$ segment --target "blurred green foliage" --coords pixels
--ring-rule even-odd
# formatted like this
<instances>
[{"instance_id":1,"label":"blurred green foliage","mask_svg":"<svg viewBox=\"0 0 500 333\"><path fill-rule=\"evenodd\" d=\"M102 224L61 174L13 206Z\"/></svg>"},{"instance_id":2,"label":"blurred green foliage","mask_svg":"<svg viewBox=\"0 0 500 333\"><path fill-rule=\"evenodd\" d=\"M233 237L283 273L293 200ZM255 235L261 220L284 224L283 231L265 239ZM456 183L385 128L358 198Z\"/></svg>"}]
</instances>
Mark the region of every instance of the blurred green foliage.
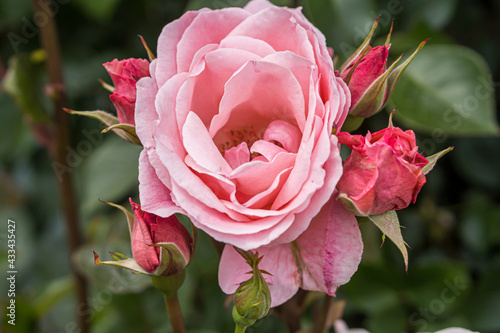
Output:
<instances>
[{"instance_id":1,"label":"blurred green foliage","mask_svg":"<svg viewBox=\"0 0 500 333\"><path fill-rule=\"evenodd\" d=\"M494 91L500 80L499 2L489 0L475 1L469 0L298 0L307 16L322 30L341 61L361 43L376 17L380 15L378 37L383 41L393 19L395 25L390 55L394 59L403 52L410 54L423 39L432 38L405 73L390 104L398 108L395 125L416 130L421 150L427 156L452 145L456 149L440 161L430 174L416 204L399 213L404 238L410 246L408 273L396 247L389 242L380 248L381 234L372 224L361 224L365 247L362 264L350 283L340 288L337 297L347 301L344 317L350 327L364 327L374 333L432 331L451 326L460 326L486 333L500 332L500 204L500 141L497 122L498 90ZM49 157L40 142L40 130L24 116L11 98L2 90L0 97L0 218L2 222L0 264L2 274L7 271L7 218L15 220L17 241L16 326L8 325L2 311L2 332L73 332L75 315L79 310L92 322L93 332L169 332L161 298L145 277L93 265L92 249L104 256L107 250L130 254L128 230L122 213L100 203L98 199L127 204L127 197L137 198L137 147L121 141L112 134L101 135L98 121L75 116L71 119L73 146L66 148L73 164L70 170L76 181L81 219L87 242L73 259L90 281L90 308L80 309L75 304L65 237L57 190L57 180ZM164 25L181 16L185 10L206 7L216 8L245 5L245 0L121 0L56 0L54 6L62 47L66 85L72 108L78 110L113 110L108 94L98 82L98 78L111 82L101 64L115 58L148 57L136 35L142 35L154 52L156 39ZM233 324L226 298L217 285L217 253L206 235L201 233L195 259L188 268L186 282L179 292L189 333L232 332ZM39 48L37 31L34 27L30 0L1 0L0 5L0 76L4 75L7 64L27 60L28 54ZM271 314L246 331L251 332L287 332L283 322ZM375 131L387 126L387 113L382 112L364 123L358 132ZM6 310L6 278L0 280L0 309ZM280 0L277 5L294 5L293 1ZM43 83L36 81L38 91L43 92ZM42 114L38 104L33 112Z\"/></svg>"}]
</instances>

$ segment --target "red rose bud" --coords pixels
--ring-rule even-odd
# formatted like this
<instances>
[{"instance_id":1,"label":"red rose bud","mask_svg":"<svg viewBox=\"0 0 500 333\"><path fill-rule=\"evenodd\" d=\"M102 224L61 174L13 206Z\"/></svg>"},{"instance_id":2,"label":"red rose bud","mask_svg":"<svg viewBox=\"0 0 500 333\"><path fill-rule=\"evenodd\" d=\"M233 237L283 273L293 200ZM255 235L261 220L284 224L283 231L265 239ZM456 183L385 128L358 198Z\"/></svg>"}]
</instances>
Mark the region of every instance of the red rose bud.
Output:
<instances>
[{"instance_id":1,"label":"red rose bud","mask_svg":"<svg viewBox=\"0 0 500 333\"><path fill-rule=\"evenodd\" d=\"M136 262L145 270L158 276L174 275L182 272L191 260L193 245L193 239L187 230L179 221L175 215L165 218L146 212L142 211L139 205L134 203L130 200L134 213L134 222L131 234L132 250L133 256Z\"/></svg>"},{"instance_id":2,"label":"red rose bud","mask_svg":"<svg viewBox=\"0 0 500 333\"><path fill-rule=\"evenodd\" d=\"M350 75L350 79L348 85L351 92L351 110L355 107L363 96L367 93L369 87L382 75L383 75L387 68L387 61L390 45L384 46L378 46L374 48L370 48L369 52L361 59L356 59L354 63L345 70L341 75L342 79L346 80ZM384 99L385 97L386 91L385 89L381 92Z\"/></svg>"},{"instance_id":3,"label":"red rose bud","mask_svg":"<svg viewBox=\"0 0 500 333\"><path fill-rule=\"evenodd\" d=\"M150 76L148 60L131 58L130 59L120 60L116 59L110 62L104 63L103 65L108 72L115 86L113 94L110 95L110 98L113 102L117 111L117 116L120 123L125 124L135 125L134 116L136 97L136 84L139 79L143 77Z\"/></svg>"},{"instance_id":4,"label":"red rose bud","mask_svg":"<svg viewBox=\"0 0 500 333\"><path fill-rule=\"evenodd\" d=\"M101 261L98 255L94 251L94 259L96 264L101 265L107 265L120 267L144 274L159 277L178 275L180 276L173 284L182 283L183 278L180 274L190 262L194 251L196 240L196 233L194 229L194 239L183 225L179 221L175 215L166 218L142 211L139 205L134 203L130 200L134 213L133 214L123 207L119 205L107 202L104 202L123 211L127 217L131 239L131 243L133 258L129 258L120 253L110 252L115 261ZM169 285L173 282L165 281L160 283Z\"/></svg>"},{"instance_id":5,"label":"red rose bud","mask_svg":"<svg viewBox=\"0 0 500 333\"><path fill-rule=\"evenodd\" d=\"M401 56L387 69L387 61L390 45L390 39L392 28L387 37L385 45L379 46L373 48L369 45L372 36L378 23L378 18L374 23L370 33L362 44L346 61L340 68L340 77L347 83L351 93L351 105L349 111L350 116L365 118L369 117L380 111L387 103L402 73L413 59L417 52L425 45L426 41L422 42L414 53L403 63L397 67L396 66L402 56Z\"/></svg>"},{"instance_id":6,"label":"red rose bud","mask_svg":"<svg viewBox=\"0 0 500 333\"><path fill-rule=\"evenodd\" d=\"M361 216L378 215L388 211L401 209L407 207L412 202L414 203L420 190L426 181L423 169L430 161L418 153L414 131L403 131L399 128L391 126L373 134L369 133L364 137L360 135L351 135L345 132L337 134L340 143L347 145L352 151L350 155L344 164L344 172L337 185L339 196L348 209Z\"/></svg>"}]
</instances>

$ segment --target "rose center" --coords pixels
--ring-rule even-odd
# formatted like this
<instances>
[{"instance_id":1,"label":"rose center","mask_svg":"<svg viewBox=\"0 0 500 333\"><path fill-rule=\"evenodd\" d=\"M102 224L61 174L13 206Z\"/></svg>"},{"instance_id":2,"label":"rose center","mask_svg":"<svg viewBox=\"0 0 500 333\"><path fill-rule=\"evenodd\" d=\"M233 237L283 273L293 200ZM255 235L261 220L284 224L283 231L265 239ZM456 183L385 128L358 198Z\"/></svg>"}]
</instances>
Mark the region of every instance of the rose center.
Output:
<instances>
[{"instance_id":1,"label":"rose center","mask_svg":"<svg viewBox=\"0 0 500 333\"><path fill-rule=\"evenodd\" d=\"M225 138L226 140L218 145L218 149L223 156L226 151L230 149L239 145L244 142L250 147L257 141L262 139L264 135L265 129L256 130L253 126L246 126L241 129L232 129L226 132Z\"/></svg>"}]
</instances>

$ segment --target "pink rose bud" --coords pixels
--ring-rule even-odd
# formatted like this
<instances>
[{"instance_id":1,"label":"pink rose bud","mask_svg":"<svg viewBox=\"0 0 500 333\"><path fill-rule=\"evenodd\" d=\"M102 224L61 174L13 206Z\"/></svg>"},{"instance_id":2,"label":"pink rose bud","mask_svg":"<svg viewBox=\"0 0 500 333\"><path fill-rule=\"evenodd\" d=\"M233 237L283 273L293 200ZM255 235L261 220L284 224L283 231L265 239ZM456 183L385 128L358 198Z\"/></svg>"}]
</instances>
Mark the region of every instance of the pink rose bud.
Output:
<instances>
[{"instance_id":1,"label":"pink rose bud","mask_svg":"<svg viewBox=\"0 0 500 333\"><path fill-rule=\"evenodd\" d=\"M379 96L373 96L368 90L373 83L382 75L383 75L387 68L387 60L390 46L383 45L372 48L370 46L370 51L363 57L359 59L360 55L341 75L342 79L346 80L351 75L348 85L351 92L351 109L355 108L362 98L376 100ZM378 93L382 102L384 101L387 93L386 89L382 89Z\"/></svg>"},{"instance_id":2,"label":"pink rose bud","mask_svg":"<svg viewBox=\"0 0 500 333\"><path fill-rule=\"evenodd\" d=\"M145 270L156 275L163 275L164 276L177 274L183 271L191 259L193 247L193 240L190 234L187 230L179 221L175 215L165 218L146 212L142 211L140 206L134 203L130 200L134 213L134 221L131 236L133 257L138 264Z\"/></svg>"},{"instance_id":3,"label":"pink rose bud","mask_svg":"<svg viewBox=\"0 0 500 333\"><path fill-rule=\"evenodd\" d=\"M384 108L391 96L401 75L413 59L418 51L425 45L426 41L422 42L414 53L410 57L397 67L396 66L402 56L401 56L387 68L387 61L390 45L391 29L384 45L378 46L373 48L369 45L373 34L378 24L378 17L373 25L372 30L361 45L344 63L340 68L339 75L348 85L351 92L351 105L349 111L350 116L365 118L370 117Z\"/></svg>"},{"instance_id":4,"label":"pink rose bud","mask_svg":"<svg viewBox=\"0 0 500 333\"><path fill-rule=\"evenodd\" d=\"M352 151L350 155L344 164L344 172L337 186L341 196L344 195L356 206L358 215L378 215L388 211L401 209L407 207L411 202L415 202L419 191L426 181L422 168L430 162L417 152L415 134L412 130L403 131L399 128L391 126L373 134L369 132L365 137L344 132L337 134L340 143L347 145Z\"/></svg>"},{"instance_id":5,"label":"pink rose bud","mask_svg":"<svg viewBox=\"0 0 500 333\"><path fill-rule=\"evenodd\" d=\"M139 79L143 77L150 76L148 60L131 58L130 59L120 60L116 59L110 62L104 63L103 65L108 72L112 80L115 87L114 91L110 96L110 98L114 104L117 111L117 116L120 123L135 125L134 116L136 97L136 84Z\"/></svg>"}]
</instances>

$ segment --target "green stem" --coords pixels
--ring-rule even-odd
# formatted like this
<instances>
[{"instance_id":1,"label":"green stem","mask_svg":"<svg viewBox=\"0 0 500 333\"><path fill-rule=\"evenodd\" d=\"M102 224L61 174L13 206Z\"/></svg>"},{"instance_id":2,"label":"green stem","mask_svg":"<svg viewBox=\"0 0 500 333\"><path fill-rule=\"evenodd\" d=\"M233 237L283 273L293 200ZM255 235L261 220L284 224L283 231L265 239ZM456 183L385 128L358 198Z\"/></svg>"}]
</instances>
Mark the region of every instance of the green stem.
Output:
<instances>
[{"instance_id":1,"label":"green stem","mask_svg":"<svg viewBox=\"0 0 500 333\"><path fill-rule=\"evenodd\" d=\"M246 329L246 327L238 325L239 324L236 324L235 329L235 333L244 333Z\"/></svg>"},{"instance_id":2,"label":"green stem","mask_svg":"<svg viewBox=\"0 0 500 333\"><path fill-rule=\"evenodd\" d=\"M176 292L169 295L165 294L164 295L165 302L171 325L174 333L185 333L185 327L180 306L177 294Z\"/></svg>"}]
</instances>

